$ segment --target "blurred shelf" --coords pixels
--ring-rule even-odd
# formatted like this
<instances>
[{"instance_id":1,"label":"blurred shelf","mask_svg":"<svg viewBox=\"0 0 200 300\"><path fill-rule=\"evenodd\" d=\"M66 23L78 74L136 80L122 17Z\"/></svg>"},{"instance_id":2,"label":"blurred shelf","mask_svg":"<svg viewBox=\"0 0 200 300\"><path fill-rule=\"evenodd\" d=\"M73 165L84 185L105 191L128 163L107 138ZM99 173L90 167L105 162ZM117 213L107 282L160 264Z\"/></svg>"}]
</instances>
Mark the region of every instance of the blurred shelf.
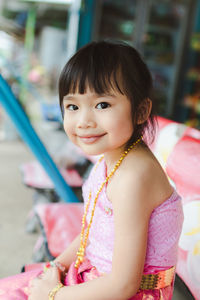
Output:
<instances>
[{"instance_id":1,"label":"blurred shelf","mask_svg":"<svg viewBox=\"0 0 200 300\"><path fill-rule=\"evenodd\" d=\"M54 4L59 4L57 5L61 4L65 4L68 5L73 3L75 1L73 0L19 0L22 2L26 2L39 3Z\"/></svg>"},{"instance_id":2,"label":"blurred shelf","mask_svg":"<svg viewBox=\"0 0 200 300\"><path fill-rule=\"evenodd\" d=\"M171 35L176 35L178 30L180 29L178 28L174 28L161 25L157 24L157 25L148 24L147 29L148 32L149 30L155 32L163 33Z\"/></svg>"}]
</instances>

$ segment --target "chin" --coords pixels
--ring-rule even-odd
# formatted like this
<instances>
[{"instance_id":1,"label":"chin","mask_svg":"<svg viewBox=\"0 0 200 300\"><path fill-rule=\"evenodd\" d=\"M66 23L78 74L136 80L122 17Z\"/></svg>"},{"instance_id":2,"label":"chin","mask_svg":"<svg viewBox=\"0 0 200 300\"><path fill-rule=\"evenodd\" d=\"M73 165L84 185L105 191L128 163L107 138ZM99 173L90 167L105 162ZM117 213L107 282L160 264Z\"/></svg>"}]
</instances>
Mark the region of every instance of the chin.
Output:
<instances>
[{"instance_id":1,"label":"chin","mask_svg":"<svg viewBox=\"0 0 200 300\"><path fill-rule=\"evenodd\" d=\"M103 152L101 151L88 150L81 148L82 151L87 155L94 156L98 156L103 154Z\"/></svg>"},{"instance_id":2,"label":"chin","mask_svg":"<svg viewBox=\"0 0 200 300\"><path fill-rule=\"evenodd\" d=\"M106 153L106 149L101 148L93 145L87 146L78 145L78 147L80 147L83 152L88 155L95 156L102 155L105 151Z\"/></svg>"}]
</instances>

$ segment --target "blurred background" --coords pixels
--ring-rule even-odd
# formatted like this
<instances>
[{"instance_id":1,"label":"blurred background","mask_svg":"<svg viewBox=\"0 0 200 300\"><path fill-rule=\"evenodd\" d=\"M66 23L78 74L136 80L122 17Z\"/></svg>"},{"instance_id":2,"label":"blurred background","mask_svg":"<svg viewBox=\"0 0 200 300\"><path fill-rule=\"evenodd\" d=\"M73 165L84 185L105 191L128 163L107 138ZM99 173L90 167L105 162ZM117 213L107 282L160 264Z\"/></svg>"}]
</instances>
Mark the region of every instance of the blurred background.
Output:
<instances>
[{"instance_id":1,"label":"blurred background","mask_svg":"<svg viewBox=\"0 0 200 300\"><path fill-rule=\"evenodd\" d=\"M108 39L122 40L137 48L146 62L152 74L154 80L155 98L159 102L158 112L160 116L200 129L200 0L48 0L0 0L0 72L9 84L16 98L19 102L45 146L59 166L70 165L71 157L64 157L60 150L67 139L63 134L62 127L62 120L58 104L58 94L57 85L60 71L70 56L78 49L90 41ZM0 277L10 275L19 272L21 266L32 260L31 255L33 246L38 237L35 223L30 216L33 200L41 195L45 199L50 197L40 193L39 187L35 188L25 180L26 172L24 164L33 159L31 152L26 148L10 118L1 105L0 100L0 239ZM77 153L77 159L74 163L82 166L88 163L81 160ZM37 233L34 235L26 235L25 231ZM41 259L35 257L35 262ZM32 189L25 189L28 185Z\"/></svg>"}]
</instances>

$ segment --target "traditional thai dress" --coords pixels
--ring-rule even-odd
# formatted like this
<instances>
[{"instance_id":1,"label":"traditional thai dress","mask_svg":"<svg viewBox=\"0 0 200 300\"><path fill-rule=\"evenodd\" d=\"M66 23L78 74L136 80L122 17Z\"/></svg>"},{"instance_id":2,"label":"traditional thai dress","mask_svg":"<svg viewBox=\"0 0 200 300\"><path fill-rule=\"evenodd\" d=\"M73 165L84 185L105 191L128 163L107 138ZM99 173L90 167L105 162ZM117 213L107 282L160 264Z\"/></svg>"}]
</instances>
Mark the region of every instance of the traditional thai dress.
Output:
<instances>
[{"instance_id":1,"label":"traditional thai dress","mask_svg":"<svg viewBox=\"0 0 200 300\"><path fill-rule=\"evenodd\" d=\"M167 199L152 212L149 223L147 249L143 274L143 281L137 294L130 298L130 300L168 300L172 299L174 279L174 272L177 260L178 241L181 233L183 218L181 199L175 190L171 196ZM112 204L108 199L106 193L106 185L99 196L89 236L89 245L86 250L85 262L79 267L78 274L73 262L65 279L65 285L72 285L91 280L106 273L110 273L112 268L112 259L114 243L114 218ZM27 299L29 281L40 273L41 269L27 272L0 280L0 300L20 300ZM86 222L89 222L94 199L101 183L106 179L106 165L103 159L98 166L96 171L93 169L88 179L83 186L83 195L86 203L91 190L92 195Z\"/></svg>"}]
</instances>

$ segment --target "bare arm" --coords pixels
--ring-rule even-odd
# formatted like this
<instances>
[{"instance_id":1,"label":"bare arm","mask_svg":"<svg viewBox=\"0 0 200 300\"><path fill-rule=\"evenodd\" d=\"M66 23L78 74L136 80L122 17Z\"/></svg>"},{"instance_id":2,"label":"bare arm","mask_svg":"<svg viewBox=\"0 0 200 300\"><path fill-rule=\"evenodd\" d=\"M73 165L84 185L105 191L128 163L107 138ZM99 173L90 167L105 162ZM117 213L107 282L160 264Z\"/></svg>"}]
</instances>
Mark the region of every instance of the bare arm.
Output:
<instances>
[{"instance_id":1,"label":"bare arm","mask_svg":"<svg viewBox=\"0 0 200 300\"><path fill-rule=\"evenodd\" d=\"M74 239L66 250L55 259L55 262L59 262L60 263L66 267L66 269L67 271L70 265L76 258L76 254L78 250L80 243L80 235L79 233L75 239Z\"/></svg>"}]
</instances>

